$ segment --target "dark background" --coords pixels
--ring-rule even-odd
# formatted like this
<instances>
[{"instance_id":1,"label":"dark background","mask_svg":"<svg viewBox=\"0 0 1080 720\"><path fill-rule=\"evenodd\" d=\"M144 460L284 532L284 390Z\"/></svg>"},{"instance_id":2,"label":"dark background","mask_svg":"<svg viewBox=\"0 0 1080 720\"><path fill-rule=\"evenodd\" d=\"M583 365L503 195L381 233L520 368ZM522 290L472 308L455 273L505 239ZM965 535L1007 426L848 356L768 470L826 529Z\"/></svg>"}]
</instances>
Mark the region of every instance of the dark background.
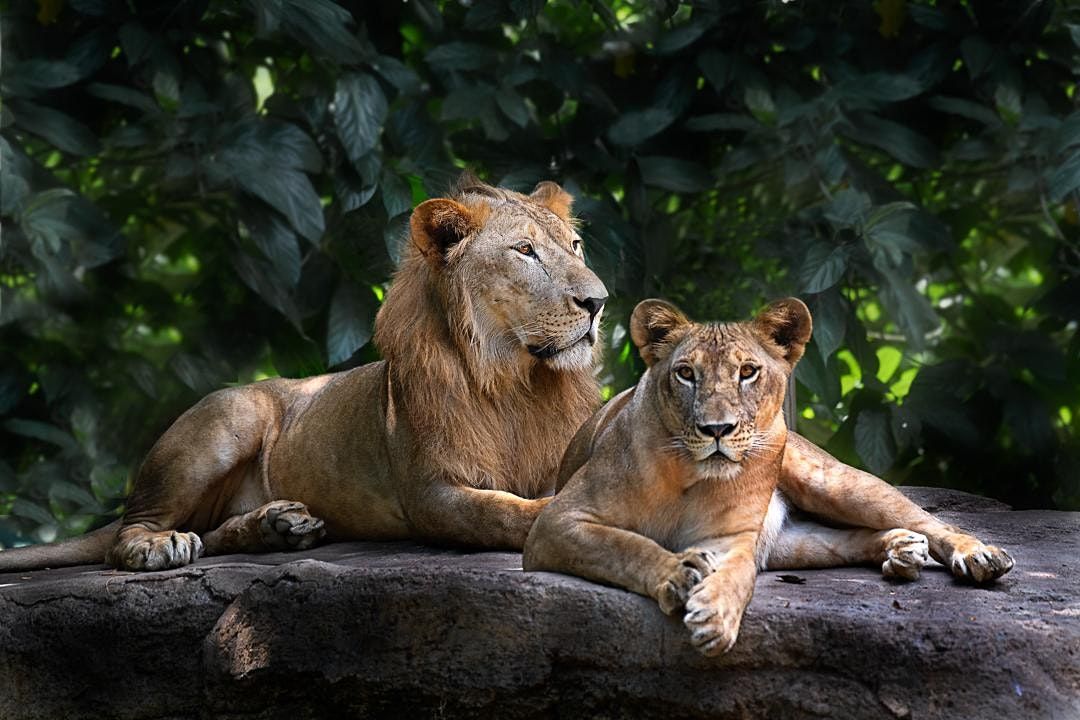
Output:
<instances>
[{"instance_id":1,"label":"dark background","mask_svg":"<svg viewBox=\"0 0 1080 720\"><path fill-rule=\"evenodd\" d=\"M797 293L815 312L815 338L798 370L799 430L841 458L901 483L943 485L989 494L1019 506L1080 508L1080 195L1080 125L1076 81L1080 58L1080 10L1029 0L938 1L591 2L518 0L333 2L328 0L194 1L45 0L2 3L0 262L0 545L73 534L118 512L132 470L158 434L188 405L215 388L278 374L300 376L370 361L372 323L414 203L443 193L466 165L491 182L526 191L541 179L556 179L577 197L589 261L610 288L604 396L632 383L642 368L624 332L628 312L644 296L666 296L700 319L742 319L773 297Z\"/></svg>"}]
</instances>

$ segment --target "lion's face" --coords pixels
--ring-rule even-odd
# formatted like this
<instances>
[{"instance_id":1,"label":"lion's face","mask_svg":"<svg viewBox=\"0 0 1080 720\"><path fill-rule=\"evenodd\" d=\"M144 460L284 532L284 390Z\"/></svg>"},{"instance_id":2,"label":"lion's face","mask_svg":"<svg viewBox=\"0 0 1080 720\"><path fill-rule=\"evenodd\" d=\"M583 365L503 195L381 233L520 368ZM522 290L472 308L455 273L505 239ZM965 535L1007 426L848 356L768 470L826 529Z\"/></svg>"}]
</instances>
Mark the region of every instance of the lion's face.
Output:
<instances>
[{"instance_id":1,"label":"lion's face","mask_svg":"<svg viewBox=\"0 0 1080 720\"><path fill-rule=\"evenodd\" d=\"M414 235L417 215L424 222L426 209L430 222L420 229L439 243L438 270L446 280L447 291L456 295L467 316L455 319L483 354L493 359L516 358L545 363L556 370L591 367L598 338L598 328L607 293L605 286L584 262L581 240L569 215L570 197L553 183L542 183L530 196L482 185L465 187L456 200L433 200L419 207L414 217Z\"/></svg>"},{"instance_id":2,"label":"lion's face","mask_svg":"<svg viewBox=\"0 0 1080 720\"><path fill-rule=\"evenodd\" d=\"M750 323L698 324L690 322L674 306L655 300L639 304L632 320L632 333L650 367L651 381L654 385L658 418L676 450L687 454L697 465L701 477L731 478L739 473L740 463L759 452L773 451L768 445L771 430L781 411L787 380L810 335L811 321L806 306L796 299L786 299L771 305Z\"/></svg>"}]
</instances>

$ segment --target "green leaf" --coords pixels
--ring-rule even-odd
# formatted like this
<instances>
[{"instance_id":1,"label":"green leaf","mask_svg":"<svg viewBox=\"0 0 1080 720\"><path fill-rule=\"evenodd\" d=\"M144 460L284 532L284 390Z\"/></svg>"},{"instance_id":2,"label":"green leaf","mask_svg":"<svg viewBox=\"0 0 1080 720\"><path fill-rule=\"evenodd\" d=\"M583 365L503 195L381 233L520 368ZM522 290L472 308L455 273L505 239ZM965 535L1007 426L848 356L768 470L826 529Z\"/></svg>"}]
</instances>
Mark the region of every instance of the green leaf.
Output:
<instances>
[{"instance_id":1,"label":"green leaf","mask_svg":"<svg viewBox=\"0 0 1080 720\"><path fill-rule=\"evenodd\" d=\"M834 225L841 228L851 228L861 225L871 208L871 201L867 194L850 188L846 188L836 193L823 210L824 217Z\"/></svg>"},{"instance_id":2,"label":"green leaf","mask_svg":"<svg viewBox=\"0 0 1080 720\"><path fill-rule=\"evenodd\" d=\"M654 46L655 52L660 55L672 54L690 45L701 37L711 25L711 21L700 20L687 22L667 31L658 38Z\"/></svg>"},{"instance_id":3,"label":"green leaf","mask_svg":"<svg viewBox=\"0 0 1080 720\"><path fill-rule=\"evenodd\" d=\"M299 311L287 285L281 281L275 268L269 261L238 252L233 254L232 259L233 267L244 284L258 294L263 301L286 317L298 331L302 331L299 315Z\"/></svg>"},{"instance_id":4,"label":"green leaf","mask_svg":"<svg viewBox=\"0 0 1080 720\"><path fill-rule=\"evenodd\" d=\"M54 188L34 195L26 201L18 217L21 229L34 245L45 249L50 255L59 253L64 244L81 234L80 229L71 223L68 217L69 205L75 196L73 192L65 188Z\"/></svg>"},{"instance_id":5,"label":"green leaf","mask_svg":"<svg viewBox=\"0 0 1080 720\"><path fill-rule=\"evenodd\" d=\"M649 108L644 110L628 112L622 115L609 129L607 135L612 142L618 145L629 146L636 145L661 132L669 126L675 119L675 114L666 108Z\"/></svg>"},{"instance_id":6,"label":"green leaf","mask_svg":"<svg viewBox=\"0 0 1080 720\"><path fill-rule=\"evenodd\" d=\"M822 403L831 410L839 403L841 396L841 389L838 373L834 372L830 364L824 360L820 350L816 349L816 341L812 338L808 346L808 350L797 364L795 370L796 379L819 398Z\"/></svg>"},{"instance_id":7,"label":"green leaf","mask_svg":"<svg viewBox=\"0 0 1080 720\"><path fill-rule=\"evenodd\" d=\"M1051 410L1035 393L1032 388L1019 383L1012 383L1007 390L1004 405L1004 420L1017 446L1017 450L1026 455L1044 456L1052 451L1055 435L1051 420L1053 414Z\"/></svg>"},{"instance_id":8,"label":"green leaf","mask_svg":"<svg viewBox=\"0 0 1080 720\"><path fill-rule=\"evenodd\" d=\"M333 116L338 135L350 159L358 168L362 158L378 146L388 109L387 101L377 80L365 73L353 73L342 77L337 82L333 105Z\"/></svg>"},{"instance_id":9,"label":"green leaf","mask_svg":"<svg viewBox=\"0 0 1080 720\"><path fill-rule=\"evenodd\" d=\"M0 136L0 167L4 168L0 175L0 215L9 216L15 214L17 208L24 202L30 191L29 178L33 170L29 162L21 152L16 153L6 139Z\"/></svg>"},{"instance_id":10,"label":"green leaf","mask_svg":"<svg viewBox=\"0 0 1080 720\"><path fill-rule=\"evenodd\" d=\"M896 450L889 415L886 411L878 409L867 409L860 412L856 419L854 431L856 452L869 470L876 475L881 475L893 466L896 455Z\"/></svg>"},{"instance_id":11,"label":"green leaf","mask_svg":"<svg viewBox=\"0 0 1080 720\"><path fill-rule=\"evenodd\" d=\"M384 207L388 218L393 218L412 209L412 192L408 184L388 168L384 168L382 175L380 185Z\"/></svg>"},{"instance_id":12,"label":"green leaf","mask_svg":"<svg viewBox=\"0 0 1080 720\"><path fill-rule=\"evenodd\" d=\"M525 127L529 121L529 110L523 98L515 91L511 87L499 87L495 94L496 103L502 112L512 121L520 127Z\"/></svg>"},{"instance_id":13,"label":"green leaf","mask_svg":"<svg viewBox=\"0 0 1080 720\"><path fill-rule=\"evenodd\" d=\"M732 79L732 63L729 56L715 49L707 49L698 56L697 63L705 77L717 93L721 93Z\"/></svg>"},{"instance_id":14,"label":"green leaf","mask_svg":"<svg viewBox=\"0 0 1080 720\"><path fill-rule=\"evenodd\" d=\"M415 71L396 58L386 55L380 55L370 62L370 67L374 70L401 93L408 94L419 92L422 84L420 79Z\"/></svg>"},{"instance_id":15,"label":"green leaf","mask_svg":"<svg viewBox=\"0 0 1080 720\"><path fill-rule=\"evenodd\" d=\"M704 190L712 185L714 181L712 176L706 168L698 163L665 156L645 156L636 159L645 184L680 193L692 193Z\"/></svg>"},{"instance_id":16,"label":"green leaf","mask_svg":"<svg viewBox=\"0 0 1080 720\"><path fill-rule=\"evenodd\" d=\"M375 300L369 289L355 284L347 279L343 279L334 295L330 308L327 333L327 343L328 365L335 366L347 360L370 340L373 311Z\"/></svg>"},{"instance_id":17,"label":"green leaf","mask_svg":"<svg viewBox=\"0 0 1080 720\"><path fill-rule=\"evenodd\" d=\"M847 268L849 249L844 246L832 246L822 243L814 243L808 249L800 271L801 287L802 292L815 293L822 292L835 285L841 278Z\"/></svg>"},{"instance_id":18,"label":"green leaf","mask_svg":"<svg viewBox=\"0 0 1080 720\"><path fill-rule=\"evenodd\" d=\"M14 500L11 510L12 514L32 520L43 525L55 525L56 520L49 511L43 507L24 498L19 497Z\"/></svg>"},{"instance_id":19,"label":"green leaf","mask_svg":"<svg viewBox=\"0 0 1080 720\"><path fill-rule=\"evenodd\" d=\"M301 267L301 257L296 235L277 212L263 210L246 213L243 220L255 244L274 269L274 275L290 288L299 282Z\"/></svg>"},{"instance_id":20,"label":"green leaf","mask_svg":"<svg viewBox=\"0 0 1080 720\"><path fill-rule=\"evenodd\" d=\"M321 156L309 137L294 125L267 121L241 123L233 129L219 157L212 157L208 163L208 174L217 181L230 179L239 184L242 189L283 213L292 225L303 237L315 243L322 236L325 226L321 202L310 180L301 170L316 171L321 168Z\"/></svg>"},{"instance_id":21,"label":"green leaf","mask_svg":"<svg viewBox=\"0 0 1080 720\"><path fill-rule=\"evenodd\" d=\"M179 352L170 359L169 366L180 380L189 388L199 395L204 395L217 389L221 380L220 375L209 361L202 357L184 352Z\"/></svg>"},{"instance_id":22,"label":"green leaf","mask_svg":"<svg viewBox=\"0 0 1080 720\"><path fill-rule=\"evenodd\" d=\"M474 43L456 41L437 46L424 55L427 64L433 68L444 70L476 70L497 67L499 63L499 57L497 53L487 46Z\"/></svg>"},{"instance_id":23,"label":"green leaf","mask_svg":"<svg viewBox=\"0 0 1080 720\"><path fill-rule=\"evenodd\" d=\"M862 114L856 118L854 124L844 127L845 133L857 142L879 148L905 164L919 168L928 168L937 165L938 159L936 147L921 135L900 124L868 114Z\"/></svg>"},{"instance_id":24,"label":"green leaf","mask_svg":"<svg viewBox=\"0 0 1080 720\"><path fill-rule=\"evenodd\" d=\"M752 118L742 115L727 113L720 113L691 117L685 124L686 129L693 132L708 132L734 130L749 131L762 128L760 124Z\"/></svg>"},{"instance_id":25,"label":"green leaf","mask_svg":"<svg viewBox=\"0 0 1080 720\"><path fill-rule=\"evenodd\" d=\"M1080 188L1080 152L1075 152L1066 158L1064 162L1050 174L1047 184L1051 201L1056 203L1061 201L1072 192Z\"/></svg>"},{"instance_id":26,"label":"green leaf","mask_svg":"<svg viewBox=\"0 0 1080 720\"><path fill-rule=\"evenodd\" d=\"M364 58L365 54L364 48L348 27L352 22L351 12L329 0L278 0L281 4L281 27L315 53L328 56L342 63L354 63ZM255 8L262 4L259 0L249 0Z\"/></svg>"},{"instance_id":27,"label":"green leaf","mask_svg":"<svg viewBox=\"0 0 1080 720\"><path fill-rule=\"evenodd\" d=\"M91 83L85 88L88 94L107 100L130 106L148 113L158 113L160 109L153 99L147 95L131 88L123 86L101 83Z\"/></svg>"},{"instance_id":28,"label":"green leaf","mask_svg":"<svg viewBox=\"0 0 1080 720\"><path fill-rule=\"evenodd\" d=\"M977 35L972 35L965 38L960 44L964 62L972 79L978 78L988 70L994 58L994 50L985 39Z\"/></svg>"},{"instance_id":29,"label":"green leaf","mask_svg":"<svg viewBox=\"0 0 1080 720\"><path fill-rule=\"evenodd\" d=\"M777 112L775 103L771 95L766 89L755 86L747 87L744 93L744 101L754 118L765 125L773 125L776 121Z\"/></svg>"},{"instance_id":30,"label":"green leaf","mask_svg":"<svg viewBox=\"0 0 1080 720\"><path fill-rule=\"evenodd\" d=\"M923 85L914 78L904 74L874 73L851 77L838 84L836 90L843 97L851 99L869 101L875 103L891 103L906 100L919 95L923 90Z\"/></svg>"},{"instance_id":31,"label":"green leaf","mask_svg":"<svg viewBox=\"0 0 1080 720\"><path fill-rule=\"evenodd\" d=\"M848 310L846 300L835 290L822 293L812 298L810 305L812 310L813 334L818 350L825 361L838 349L843 342L845 336Z\"/></svg>"},{"instance_id":32,"label":"green leaf","mask_svg":"<svg viewBox=\"0 0 1080 720\"><path fill-rule=\"evenodd\" d=\"M38 421L12 418L5 421L2 426L7 431L18 435L43 441L57 446L66 450L74 450L78 448L76 440L67 432L52 424Z\"/></svg>"},{"instance_id":33,"label":"green leaf","mask_svg":"<svg viewBox=\"0 0 1080 720\"><path fill-rule=\"evenodd\" d=\"M537 16L543 9L545 4L545 0L510 0L509 4L512 11L517 18L521 20L531 20Z\"/></svg>"},{"instance_id":34,"label":"green leaf","mask_svg":"<svg viewBox=\"0 0 1080 720\"><path fill-rule=\"evenodd\" d=\"M889 265L889 258L885 255L876 255L874 259L874 266L886 280L882 295L882 307L896 319L901 330L905 332L907 340L914 349L920 350L925 347L927 335L939 327L940 321L927 298L917 291L909 278L905 277L898 269Z\"/></svg>"},{"instance_id":35,"label":"green leaf","mask_svg":"<svg viewBox=\"0 0 1080 720\"><path fill-rule=\"evenodd\" d=\"M945 113L975 120L991 127L997 127L1001 125L1001 120L995 112L983 105L966 99L946 96L935 96L927 102L930 107Z\"/></svg>"},{"instance_id":36,"label":"green leaf","mask_svg":"<svg viewBox=\"0 0 1080 720\"><path fill-rule=\"evenodd\" d=\"M39 136L58 149L74 155L85 156L97 154L100 148L97 138L86 126L65 114L50 108L23 101L14 101L10 103L14 112L17 125L25 131Z\"/></svg>"},{"instance_id":37,"label":"green leaf","mask_svg":"<svg viewBox=\"0 0 1080 720\"><path fill-rule=\"evenodd\" d=\"M1001 118L1010 125L1015 125L1020 121L1022 114L1022 106L1020 93L1019 89L1010 83L1002 83L996 88L994 96L996 108Z\"/></svg>"},{"instance_id":38,"label":"green leaf","mask_svg":"<svg viewBox=\"0 0 1080 720\"><path fill-rule=\"evenodd\" d=\"M64 87L76 82L81 78L79 68L67 62L36 58L18 62L4 80L10 97L32 97L47 90Z\"/></svg>"}]
</instances>

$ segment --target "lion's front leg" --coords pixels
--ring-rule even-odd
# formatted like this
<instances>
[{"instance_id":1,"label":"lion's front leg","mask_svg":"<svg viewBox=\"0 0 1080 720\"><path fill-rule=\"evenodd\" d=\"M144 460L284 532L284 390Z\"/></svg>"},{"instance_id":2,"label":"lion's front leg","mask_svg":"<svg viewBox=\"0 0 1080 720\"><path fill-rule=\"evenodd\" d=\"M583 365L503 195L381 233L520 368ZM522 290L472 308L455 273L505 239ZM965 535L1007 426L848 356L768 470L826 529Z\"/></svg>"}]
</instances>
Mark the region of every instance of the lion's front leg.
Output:
<instances>
[{"instance_id":1,"label":"lion's front leg","mask_svg":"<svg viewBox=\"0 0 1080 720\"><path fill-rule=\"evenodd\" d=\"M1013 558L1004 550L984 543L955 527L942 522L909 500L892 486L876 477L841 463L826 452L794 433L789 433L780 479L780 486L786 497L798 508L836 522L879 530L905 528L927 536L931 556L943 564L957 577L980 583L990 581L1008 572L1013 566Z\"/></svg>"},{"instance_id":2,"label":"lion's front leg","mask_svg":"<svg viewBox=\"0 0 1080 720\"><path fill-rule=\"evenodd\" d=\"M551 497L528 499L504 491L488 490L436 482L421 490L403 494L402 501L406 518L417 538L430 542L470 546L479 548L521 550L538 514L551 501Z\"/></svg>"},{"instance_id":3,"label":"lion's front leg","mask_svg":"<svg viewBox=\"0 0 1080 720\"><path fill-rule=\"evenodd\" d=\"M203 535L207 555L215 555L244 552L260 552L278 550L301 550L310 548L325 536L324 521L311 515L303 503L291 501L274 501L247 513L231 517L214 530Z\"/></svg>"},{"instance_id":4,"label":"lion's front leg","mask_svg":"<svg viewBox=\"0 0 1080 720\"><path fill-rule=\"evenodd\" d=\"M686 603L685 625L690 631L693 646L708 657L728 652L736 642L744 612L752 597L757 571L755 556L757 532L746 532L728 537L715 539L697 545L709 552L714 560L713 572L692 589Z\"/></svg>"}]
</instances>

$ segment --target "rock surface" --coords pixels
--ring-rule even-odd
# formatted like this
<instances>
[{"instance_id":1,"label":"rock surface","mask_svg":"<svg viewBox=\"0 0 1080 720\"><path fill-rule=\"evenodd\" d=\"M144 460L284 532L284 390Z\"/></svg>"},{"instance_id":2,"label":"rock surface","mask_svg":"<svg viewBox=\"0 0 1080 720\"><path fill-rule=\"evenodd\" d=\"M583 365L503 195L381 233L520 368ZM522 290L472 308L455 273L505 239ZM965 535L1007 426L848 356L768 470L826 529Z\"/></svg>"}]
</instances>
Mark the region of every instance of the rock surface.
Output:
<instances>
[{"instance_id":1,"label":"rock surface","mask_svg":"<svg viewBox=\"0 0 1080 720\"><path fill-rule=\"evenodd\" d=\"M62 718L623 717L798 718L1080 718L1080 513L1010 510L999 504L950 491L911 489L912 498L987 540L1007 547L1017 561L1014 571L986 590L958 584L938 565L913 584L892 584L869 567L797 572L802 584L781 581L780 573L762 573L736 647L724 658L705 659L692 650L680 620L663 616L652 600L554 573L524 574L516 553L465 553L401 543L343 543L298 553L216 557L173 571L137 575L89 567L0 575L0 718Z\"/></svg>"}]
</instances>

